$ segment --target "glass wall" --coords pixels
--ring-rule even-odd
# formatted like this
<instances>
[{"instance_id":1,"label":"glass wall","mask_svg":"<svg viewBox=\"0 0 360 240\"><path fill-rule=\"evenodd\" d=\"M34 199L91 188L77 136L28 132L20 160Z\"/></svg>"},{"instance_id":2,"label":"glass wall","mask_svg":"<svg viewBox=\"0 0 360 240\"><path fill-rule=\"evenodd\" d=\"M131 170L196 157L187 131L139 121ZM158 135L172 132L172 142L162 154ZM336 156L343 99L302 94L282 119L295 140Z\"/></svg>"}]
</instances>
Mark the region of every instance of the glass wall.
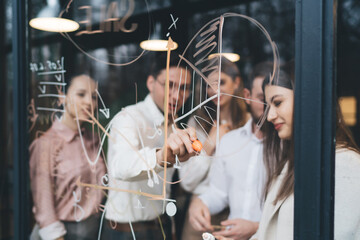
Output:
<instances>
[{"instance_id":1,"label":"glass wall","mask_svg":"<svg viewBox=\"0 0 360 240\"><path fill-rule=\"evenodd\" d=\"M31 209L28 233L39 234L43 237L59 237L64 235L64 230L86 228L93 237L106 233L106 228L127 232L143 240L137 222L160 219L161 227L156 230L161 235L176 235L179 240L188 223L186 217L192 194L201 194L191 181L198 184L205 178L211 163L227 155L216 152L225 125L229 128L225 132L243 126L252 115L241 90L249 85L250 73L258 63L266 61L275 62L275 66L287 63L295 58L295 0L259 1L189 1L104 0L98 1L28 0L29 20L41 17L57 17L74 20L80 27L75 31L64 33L39 30L29 26L29 54L28 65L29 87L28 120L29 154ZM3 13L1 44L5 50L1 57L1 112L6 113L1 120L1 138L0 217L0 239L12 239L13 234L12 213L12 110L11 100L12 94L11 1L2 1L0 8ZM354 0L339 1L338 25L337 92L342 97L344 116L353 119L348 122L358 144L360 141L359 104L360 94L356 79L358 58L356 52L360 45L359 37L359 4ZM153 161L150 155L157 153L168 140L163 136L164 132L184 129L192 123L204 148L203 154L190 159L200 162L198 171L184 164L175 174L173 167L169 168L167 176ZM227 93L220 85L225 83L220 77L212 82L208 68L225 65L227 60L210 60L210 54L234 53L241 57L231 65L239 69L241 79L228 95L243 113L242 120L224 116L227 104L221 105L215 94ZM166 69L166 46L163 53L142 49L139 43L145 40L166 39L169 37L178 44L177 49L172 51L169 57L179 64L178 82L174 82L170 71L170 92L176 95L173 100L169 97L167 110L155 101L158 96L165 96L166 77L158 77L153 71L155 62L162 62L160 69ZM155 120L157 116L154 111L174 125L167 130L159 123L146 123L147 119ZM149 94L155 100L140 110L126 107L143 102ZM206 144L212 130L215 134L210 151ZM208 122L199 123L194 116L205 117ZM230 154L240 154L240 147ZM220 217L214 226L220 225ZM349 110L344 109L355 102ZM44 25L51 25L49 19ZM129 132L129 126L136 128ZM175 166L179 157L174 158ZM152 73L156 81L151 81Z\"/></svg>"}]
</instances>

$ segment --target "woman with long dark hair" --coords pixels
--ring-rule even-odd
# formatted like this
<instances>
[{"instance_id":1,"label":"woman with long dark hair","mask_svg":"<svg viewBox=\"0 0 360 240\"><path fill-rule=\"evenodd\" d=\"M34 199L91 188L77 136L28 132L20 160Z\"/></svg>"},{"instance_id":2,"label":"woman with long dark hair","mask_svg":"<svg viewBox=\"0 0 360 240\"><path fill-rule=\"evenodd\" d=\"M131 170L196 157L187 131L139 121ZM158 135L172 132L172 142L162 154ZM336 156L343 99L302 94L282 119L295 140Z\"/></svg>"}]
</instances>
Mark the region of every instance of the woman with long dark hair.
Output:
<instances>
[{"instance_id":1,"label":"woman with long dark hair","mask_svg":"<svg viewBox=\"0 0 360 240\"><path fill-rule=\"evenodd\" d=\"M272 81L268 78L264 81L263 86L266 102L268 106L267 117L267 122L265 123L264 146L264 161L267 171L267 183L264 191L265 201L263 213L257 235L254 239L264 240L279 239L293 239L294 185L294 142L293 138L294 86L294 67L293 63L286 66L280 71L279 78ZM337 103L336 140L335 197L335 239L358 239L360 230L359 221L360 223L360 188L358 182L358 174L360 170L360 159L359 150L345 124L340 111L339 105Z\"/></svg>"},{"instance_id":2,"label":"woman with long dark hair","mask_svg":"<svg viewBox=\"0 0 360 240\"><path fill-rule=\"evenodd\" d=\"M264 191L264 197L265 201L261 219L257 233L250 239L255 240L289 240L293 239L294 209L294 144L293 135L294 89L294 65L292 63L284 66L279 72L279 77L271 82L269 77L264 80L263 86L267 108L266 116L268 121L264 123L264 139L263 158L267 173L267 180ZM360 239L360 193L359 180L358 175L360 171L360 158L359 149L345 124L341 114L339 105L337 103L336 110L336 129L335 186L335 239ZM217 239L222 240L231 240L218 235Z\"/></svg>"}]
</instances>

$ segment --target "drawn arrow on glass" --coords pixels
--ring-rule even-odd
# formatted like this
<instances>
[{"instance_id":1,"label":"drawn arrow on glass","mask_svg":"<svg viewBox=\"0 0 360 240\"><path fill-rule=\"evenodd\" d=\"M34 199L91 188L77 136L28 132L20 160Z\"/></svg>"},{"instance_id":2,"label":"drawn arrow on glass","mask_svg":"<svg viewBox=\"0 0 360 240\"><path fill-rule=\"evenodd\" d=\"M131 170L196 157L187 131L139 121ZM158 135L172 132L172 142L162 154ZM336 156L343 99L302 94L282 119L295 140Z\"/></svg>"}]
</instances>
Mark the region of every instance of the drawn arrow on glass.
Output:
<instances>
[{"instance_id":1,"label":"drawn arrow on glass","mask_svg":"<svg viewBox=\"0 0 360 240\"><path fill-rule=\"evenodd\" d=\"M42 94L44 94L46 91L46 85L43 85L43 87L38 86L38 87Z\"/></svg>"},{"instance_id":2,"label":"drawn arrow on glass","mask_svg":"<svg viewBox=\"0 0 360 240\"><path fill-rule=\"evenodd\" d=\"M110 112L108 107L107 109L102 99L100 94L97 89L95 90L97 94L98 95L101 102L103 106L104 107L99 109L99 111L107 118L105 119L109 119L110 115Z\"/></svg>"},{"instance_id":3,"label":"drawn arrow on glass","mask_svg":"<svg viewBox=\"0 0 360 240\"><path fill-rule=\"evenodd\" d=\"M55 75L56 80L59 82L61 81L61 77L62 77L60 73L59 75Z\"/></svg>"}]
</instances>

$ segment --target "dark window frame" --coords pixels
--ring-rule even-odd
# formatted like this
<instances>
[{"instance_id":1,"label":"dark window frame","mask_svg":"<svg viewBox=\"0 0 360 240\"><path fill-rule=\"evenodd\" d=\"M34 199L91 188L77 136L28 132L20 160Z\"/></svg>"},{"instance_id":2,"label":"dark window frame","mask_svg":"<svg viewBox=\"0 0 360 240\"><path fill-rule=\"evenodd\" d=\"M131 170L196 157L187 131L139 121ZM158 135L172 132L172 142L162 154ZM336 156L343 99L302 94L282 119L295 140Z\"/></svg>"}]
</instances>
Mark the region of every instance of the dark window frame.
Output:
<instances>
[{"instance_id":1,"label":"dark window frame","mask_svg":"<svg viewBox=\"0 0 360 240\"><path fill-rule=\"evenodd\" d=\"M334 192L335 146L334 136L335 130L335 90L334 86L336 76L335 72L336 56L336 28L337 0L327 0L315 1L310 0L306 1L296 1L295 62L296 66L295 109L295 127L294 131L295 149L295 180L294 239L334 239Z\"/></svg>"}]
</instances>

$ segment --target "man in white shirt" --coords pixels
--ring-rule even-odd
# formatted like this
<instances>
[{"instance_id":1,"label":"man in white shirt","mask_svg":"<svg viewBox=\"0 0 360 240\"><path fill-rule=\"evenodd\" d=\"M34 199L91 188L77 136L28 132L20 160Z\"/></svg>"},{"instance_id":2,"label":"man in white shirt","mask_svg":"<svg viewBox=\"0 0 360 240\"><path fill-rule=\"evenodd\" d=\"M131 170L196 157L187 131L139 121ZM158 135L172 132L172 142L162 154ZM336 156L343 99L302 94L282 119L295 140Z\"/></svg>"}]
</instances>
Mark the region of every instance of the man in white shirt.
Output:
<instances>
[{"instance_id":1,"label":"man in white shirt","mask_svg":"<svg viewBox=\"0 0 360 240\"><path fill-rule=\"evenodd\" d=\"M161 225L166 225L166 219L162 213L169 202L169 184L163 185L163 178L170 183L174 170L171 166L176 162L176 155L180 162L186 161L196 154L192 147L192 141L196 140L195 130L191 128L181 130L176 128L172 122L173 118L189 96L191 87L191 74L184 66L177 67L178 62L174 60L170 61L169 76L169 86L168 107L169 126L164 126L164 107L166 72L166 59L164 55L155 62L147 79L147 87L150 93L142 102L124 108L112 119L107 158L108 162L109 185L110 189L105 208L105 215L106 221L104 227L103 239L109 240L114 239L164 239ZM167 166L166 177L164 173L164 152L167 148ZM165 127L168 132L167 145L164 147L164 139ZM165 199L161 198L166 190Z\"/></svg>"},{"instance_id":2,"label":"man in white shirt","mask_svg":"<svg viewBox=\"0 0 360 240\"><path fill-rule=\"evenodd\" d=\"M235 239L248 239L256 232L261 215L262 199L262 195L265 179L265 170L262 159L262 131L256 127L263 113L264 105L263 106L264 98L262 90L262 83L265 77L272 72L272 63L261 63L256 66L249 78L248 84L244 90L244 94L252 117L243 127L229 132L221 140L217 152L208 177L210 182L208 187L205 192L192 200L189 211L189 220L195 230L200 231L215 231L214 234ZM218 213L228 206L230 209L228 220L221 222L222 227L215 228L211 224L211 215Z\"/></svg>"}]
</instances>

